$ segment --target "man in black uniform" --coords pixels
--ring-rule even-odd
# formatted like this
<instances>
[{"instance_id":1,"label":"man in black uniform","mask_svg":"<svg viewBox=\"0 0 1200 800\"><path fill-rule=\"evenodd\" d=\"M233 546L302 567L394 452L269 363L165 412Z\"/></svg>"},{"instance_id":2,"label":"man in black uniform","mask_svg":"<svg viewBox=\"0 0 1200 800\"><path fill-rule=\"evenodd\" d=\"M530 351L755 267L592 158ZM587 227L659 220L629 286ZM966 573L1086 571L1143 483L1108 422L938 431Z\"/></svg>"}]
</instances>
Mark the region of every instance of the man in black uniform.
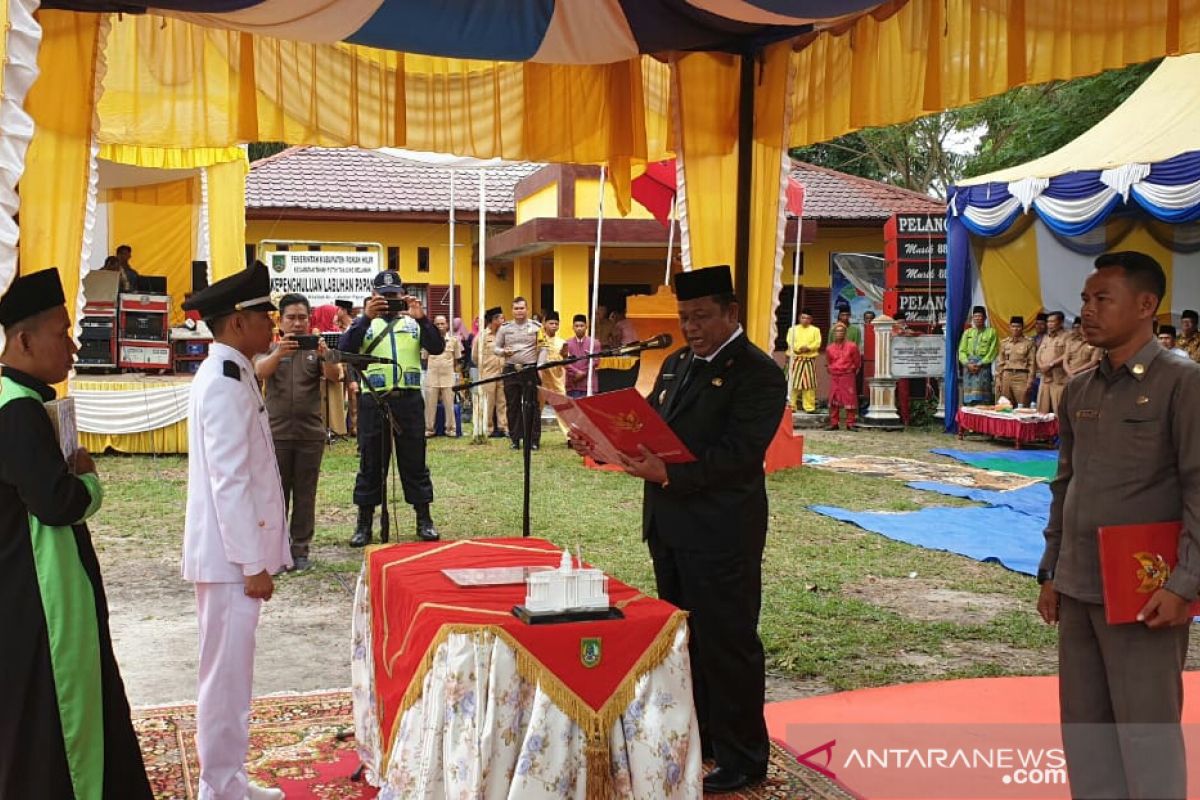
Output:
<instances>
[{"instance_id":1,"label":"man in black uniform","mask_svg":"<svg viewBox=\"0 0 1200 800\"><path fill-rule=\"evenodd\" d=\"M405 499L416 511L416 535L425 542L439 539L430 511L434 491L426 461L425 413L421 389L421 349L435 356L444 352L445 339L424 313L420 300L406 293L397 271L386 271L378 273L373 282L374 292L361 315L339 339L339 350L373 356L383 360L360 369L364 385L359 397L358 437L360 464L353 495L359 517L350 545L358 548L371 543L374 508L386 500L382 489L393 445ZM385 435L391 425L381 403L386 404L396 428ZM386 542L390 531L381 524L381 539Z\"/></svg>"},{"instance_id":2,"label":"man in black uniform","mask_svg":"<svg viewBox=\"0 0 1200 800\"><path fill-rule=\"evenodd\" d=\"M689 612L690 648L695 701L705 755L714 757L717 767L704 778L705 793L731 792L765 778L770 749L764 717L765 657L757 629L761 598L761 563L769 514L762 461L785 409L787 384L782 371L766 353L750 343L739 323L729 267L720 266L676 274L675 285L680 325L689 346L668 356L648 400L698 460L690 463L668 464L645 450L641 459L625 459L625 472L645 480L643 532L653 560L659 596ZM587 450L586 445L574 439L576 450Z\"/></svg>"},{"instance_id":3,"label":"man in black uniform","mask_svg":"<svg viewBox=\"0 0 1200 800\"><path fill-rule=\"evenodd\" d=\"M148 800L152 797L110 637L107 606L98 562L85 521L101 507L103 493L92 459L84 448L75 449L69 467L43 403L54 398L53 384L66 380L76 349L71 338L71 324L57 270L50 269L18 278L0 300L0 322L7 340L0 358L0 606L5 612L4 655L0 657L0 798Z\"/></svg>"}]
</instances>

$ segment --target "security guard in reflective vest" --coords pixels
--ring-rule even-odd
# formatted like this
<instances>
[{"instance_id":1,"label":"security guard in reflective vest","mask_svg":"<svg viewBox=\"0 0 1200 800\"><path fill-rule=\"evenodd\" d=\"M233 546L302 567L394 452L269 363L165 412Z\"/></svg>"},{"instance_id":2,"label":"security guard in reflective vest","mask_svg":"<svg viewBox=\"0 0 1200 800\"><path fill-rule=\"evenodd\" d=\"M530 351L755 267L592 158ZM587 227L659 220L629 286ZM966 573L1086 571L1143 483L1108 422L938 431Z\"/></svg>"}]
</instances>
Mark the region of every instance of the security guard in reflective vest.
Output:
<instances>
[{"instance_id":1,"label":"security guard in reflective vest","mask_svg":"<svg viewBox=\"0 0 1200 800\"><path fill-rule=\"evenodd\" d=\"M360 461L353 497L358 509L358 522L350 544L358 548L371 542L374 510L382 501L387 465L393 444L405 499L416 511L416 537L430 542L439 538L430 514L434 491L426 461L424 406L421 389L421 348L434 355L442 353L446 342L425 314L419 299L406 294L398 272L385 270L373 278L373 294L362 313L339 339L340 350L388 359L388 363L375 363L361 370L364 386L359 398L358 440ZM389 531L381 525L381 539L386 542ZM392 436L384 435L391 425Z\"/></svg>"}]
</instances>

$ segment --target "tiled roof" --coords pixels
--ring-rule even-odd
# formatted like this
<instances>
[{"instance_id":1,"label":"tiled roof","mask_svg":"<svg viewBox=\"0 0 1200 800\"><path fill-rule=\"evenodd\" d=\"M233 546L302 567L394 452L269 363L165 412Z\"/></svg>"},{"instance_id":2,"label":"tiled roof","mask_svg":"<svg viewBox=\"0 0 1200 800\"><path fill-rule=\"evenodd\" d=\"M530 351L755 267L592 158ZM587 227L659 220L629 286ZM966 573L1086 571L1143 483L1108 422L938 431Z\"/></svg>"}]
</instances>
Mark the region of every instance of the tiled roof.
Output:
<instances>
[{"instance_id":1,"label":"tiled roof","mask_svg":"<svg viewBox=\"0 0 1200 800\"><path fill-rule=\"evenodd\" d=\"M448 212L450 205L450 176L453 170L443 167L418 165L377 151L352 148L294 147L252 163L246 182L246 208L286 208L351 211L415 212ZM488 214L514 215L514 187L518 181L541 168L537 163L509 162L485 170ZM460 170L455 178L455 205L458 210L473 212L478 208L478 179L476 170Z\"/></svg>"},{"instance_id":2,"label":"tiled roof","mask_svg":"<svg viewBox=\"0 0 1200 800\"><path fill-rule=\"evenodd\" d=\"M804 215L806 219L825 220L885 220L896 213L945 214L946 203L913 191L799 161L793 161L792 177L804 184L806 189Z\"/></svg>"}]
</instances>

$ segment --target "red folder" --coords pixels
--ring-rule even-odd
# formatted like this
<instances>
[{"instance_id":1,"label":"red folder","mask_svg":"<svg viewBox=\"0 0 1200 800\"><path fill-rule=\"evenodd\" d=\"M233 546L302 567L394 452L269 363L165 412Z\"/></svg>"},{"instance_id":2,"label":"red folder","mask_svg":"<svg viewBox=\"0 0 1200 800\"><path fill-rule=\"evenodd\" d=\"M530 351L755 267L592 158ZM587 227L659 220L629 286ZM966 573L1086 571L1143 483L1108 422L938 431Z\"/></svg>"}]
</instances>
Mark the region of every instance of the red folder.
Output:
<instances>
[{"instance_id":1,"label":"red folder","mask_svg":"<svg viewBox=\"0 0 1200 800\"><path fill-rule=\"evenodd\" d=\"M1164 586L1178 560L1178 542L1182 529L1181 521L1113 526L1103 526L1098 529L1099 552L1106 620L1110 624L1136 623L1138 614L1156 591ZM1200 600L1190 606L1192 616L1200 615Z\"/></svg>"},{"instance_id":2,"label":"red folder","mask_svg":"<svg viewBox=\"0 0 1200 800\"><path fill-rule=\"evenodd\" d=\"M640 458L639 443L667 463L682 463L696 461L695 457L642 396L632 387L582 398L574 399L543 389L539 391L545 401L568 427L593 443L596 457L608 463L620 463L619 454Z\"/></svg>"}]
</instances>

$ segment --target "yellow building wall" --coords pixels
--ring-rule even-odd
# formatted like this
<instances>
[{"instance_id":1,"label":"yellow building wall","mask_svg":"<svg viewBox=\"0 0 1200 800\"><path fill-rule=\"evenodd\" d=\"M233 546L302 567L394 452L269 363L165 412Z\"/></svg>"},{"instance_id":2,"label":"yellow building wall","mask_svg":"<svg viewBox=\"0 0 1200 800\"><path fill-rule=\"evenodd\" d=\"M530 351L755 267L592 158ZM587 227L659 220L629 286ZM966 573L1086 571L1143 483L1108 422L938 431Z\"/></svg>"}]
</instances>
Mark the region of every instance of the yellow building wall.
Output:
<instances>
[{"instance_id":1,"label":"yellow building wall","mask_svg":"<svg viewBox=\"0 0 1200 800\"><path fill-rule=\"evenodd\" d=\"M517 225L535 218L554 218L558 216L558 185L556 181L543 187L531 195L517 202L516 213Z\"/></svg>"},{"instance_id":2,"label":"yellow building wall","mask_svg":"<svg viewBox=\"0 0 1200 800\"><path fill-rule=\"evenodd\" d=\"M813 288L830 288L832 269L830 257L835 253L858 253L883 255L884 249L883 227L881 223L874 227L837 228L819 226L816 241L802 246L804 270L800 278L801 285ZM791 284L794 260L794 243L785 245L781 279L786 286Z\"/></svg>"},{"instance_id":3,"label":"yellow building wall","mask_svg":"<svg viewBox=\"0 0 1200 800\"><path fill-rule=\"evenodd\" d=\"M575 217L581 219L596 218L599 199L599 179L577 178L575 182ZM637 201L631 201L629 214L621 215L618 209L616 195L611 181L606 181L605 185L604 218L653 219L653 215ZM552 213L545 216L556 216Z\"/></svg>"},{"instance_id":4,"label":"yellow building wall","mask_svg":"<svg viewBox=\"0 0 1200 800\"><path fill-rule=\"evenodd\" d=\"M386 266L387 247L400 247L400 274L405 283L443 285L449 285L449 223L363 222L347 222L247 220L247 244L256 245L265 240L308 242L335 242L378 243L383 247L382 266ZM477 255L477 225L459 223L456 227L456 283L459 288L464 314L456 309L455 316L475 318L479 310L476 304L478 273L474 265ZM507 309L512 299L512 269L510 264L499 263L488 267L485 290L485 306L499 305ZM429 272L417 272L417 250L420 246L429 248ZM505 273L505 278L498 277L497 268Z\"/></svg>"}]
</instances>

